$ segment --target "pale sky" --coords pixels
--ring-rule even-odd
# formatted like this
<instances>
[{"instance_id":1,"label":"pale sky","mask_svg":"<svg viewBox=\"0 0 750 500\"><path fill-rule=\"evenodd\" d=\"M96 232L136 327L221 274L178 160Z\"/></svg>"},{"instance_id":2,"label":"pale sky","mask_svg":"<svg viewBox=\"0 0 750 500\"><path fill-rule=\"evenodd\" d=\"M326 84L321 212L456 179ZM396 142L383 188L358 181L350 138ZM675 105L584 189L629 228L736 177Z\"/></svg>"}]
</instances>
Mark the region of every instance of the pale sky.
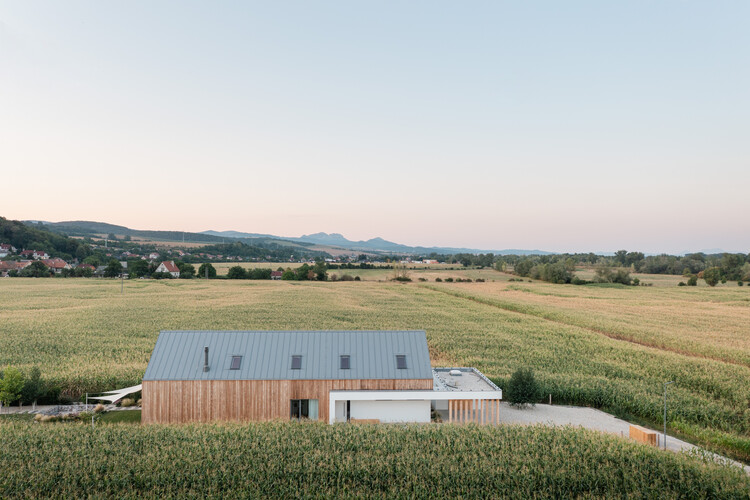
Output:
<instances>
[{"instance_id":1,"label":"pale sky","mask_svg":"<svg viewBox=\"0 0 750 500\"><path fill-rule=\"evenodd\" d=\"M233 230L293 236L320 231L341 233L352 240L379 237L409 245L541 249L553 251L613 251L676 252L713 248L750 253L750 1L729 1L403 2L221 2L0 1L0 212L11 219L104 221L139 229L186 230Z\"/></svg>"}]
</instances>

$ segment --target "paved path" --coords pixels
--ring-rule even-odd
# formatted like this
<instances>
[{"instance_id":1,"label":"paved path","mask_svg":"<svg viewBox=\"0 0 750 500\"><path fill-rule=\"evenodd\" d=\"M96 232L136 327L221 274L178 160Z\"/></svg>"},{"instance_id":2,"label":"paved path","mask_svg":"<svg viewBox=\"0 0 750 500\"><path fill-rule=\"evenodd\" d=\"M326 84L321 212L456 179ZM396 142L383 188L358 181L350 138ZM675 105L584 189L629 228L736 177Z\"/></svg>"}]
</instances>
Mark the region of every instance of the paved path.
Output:
<instances>
[{"instance_id":1,"label":"paved path","mask_svg":"<svg viewBox=\"0 0 750 500\"><path fill-rule=\"evenodd\" d=\"M617 418L612 415L593 408L539 404L534 407L519 409L512 407L506 403L501 403L500 419L503 424L540 424L560 426L568 425L581 427L628 438L630 422ZM676 452L700 449L694 445L680 440L671 436L667 436L667 449ZM742 467L750 475L750 467L730 460L732 462ZM715 455L724 461L729 459ZM664 439L661 434L659 440Z\"/></svg>"}]
</instances>

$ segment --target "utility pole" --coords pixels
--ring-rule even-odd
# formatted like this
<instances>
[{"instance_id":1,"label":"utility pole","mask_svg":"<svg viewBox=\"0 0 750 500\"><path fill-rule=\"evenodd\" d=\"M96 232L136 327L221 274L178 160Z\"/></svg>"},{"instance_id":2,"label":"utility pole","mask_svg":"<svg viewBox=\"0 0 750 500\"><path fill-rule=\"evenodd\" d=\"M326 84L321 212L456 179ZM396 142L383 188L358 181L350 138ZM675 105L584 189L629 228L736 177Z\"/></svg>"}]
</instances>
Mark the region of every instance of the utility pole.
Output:
<instances>
[{"instance_id":1,"label":"utility pole","mask_svg":"<svg viewBox=\"0 0 750 500\"><path fill-rule=\"evenodd\" d=\"M670 381L668 382L664 382L664 446L664 450L666 450L667 428L667 386L674 383L674 381Z\"/></svg>"}]
</instances>

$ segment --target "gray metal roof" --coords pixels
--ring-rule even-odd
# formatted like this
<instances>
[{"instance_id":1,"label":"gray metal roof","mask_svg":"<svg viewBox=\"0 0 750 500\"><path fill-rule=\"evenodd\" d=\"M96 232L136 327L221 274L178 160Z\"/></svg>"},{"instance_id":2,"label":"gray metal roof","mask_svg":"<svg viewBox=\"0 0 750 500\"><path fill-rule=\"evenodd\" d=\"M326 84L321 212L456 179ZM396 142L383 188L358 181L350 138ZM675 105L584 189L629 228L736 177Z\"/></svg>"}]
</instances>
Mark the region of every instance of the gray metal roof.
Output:
<instances>
[{"instance_id":1,"label":"gray metal roof","mask_svg":"<svg viewBox=\"0 0 750 500\"><path fill-rule=\"evenodd\" d=\"M315 380L338 379L432 379L432 373L425 331L161 331L142 380ZM339 355L350 355L350 370L339 370ZM396 354L405 354L407 358L407 369L396 369ZM231 357L237 355L243 356L240 370L230 370ZM302 355L301 370L291 370L292 355ZM209 371L204 373L204 346L209 347Z\"/></svg>"}]
</instances>

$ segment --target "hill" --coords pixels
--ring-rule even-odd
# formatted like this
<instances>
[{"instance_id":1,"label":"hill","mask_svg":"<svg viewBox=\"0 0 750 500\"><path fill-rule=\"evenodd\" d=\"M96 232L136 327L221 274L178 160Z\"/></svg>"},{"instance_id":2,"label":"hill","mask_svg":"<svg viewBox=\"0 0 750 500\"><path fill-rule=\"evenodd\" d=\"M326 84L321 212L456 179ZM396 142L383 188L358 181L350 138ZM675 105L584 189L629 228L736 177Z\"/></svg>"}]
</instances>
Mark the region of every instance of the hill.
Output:
<instances>
[{"instance_id":1,"label":"hill","mask_svg":"<svg viewBox=\"0 0 750 500\"><path fill-rule=\"evenodd\" d=\"M45 251L52 257L58 257L68 260L75 258L82 259L91 254L90 248L84 242L51 231L45 226L40 224L28 225L20 221L9 220L0 216L0 243L9 243L19 250L32 250Z\"/></svg>"}]
</instances>

